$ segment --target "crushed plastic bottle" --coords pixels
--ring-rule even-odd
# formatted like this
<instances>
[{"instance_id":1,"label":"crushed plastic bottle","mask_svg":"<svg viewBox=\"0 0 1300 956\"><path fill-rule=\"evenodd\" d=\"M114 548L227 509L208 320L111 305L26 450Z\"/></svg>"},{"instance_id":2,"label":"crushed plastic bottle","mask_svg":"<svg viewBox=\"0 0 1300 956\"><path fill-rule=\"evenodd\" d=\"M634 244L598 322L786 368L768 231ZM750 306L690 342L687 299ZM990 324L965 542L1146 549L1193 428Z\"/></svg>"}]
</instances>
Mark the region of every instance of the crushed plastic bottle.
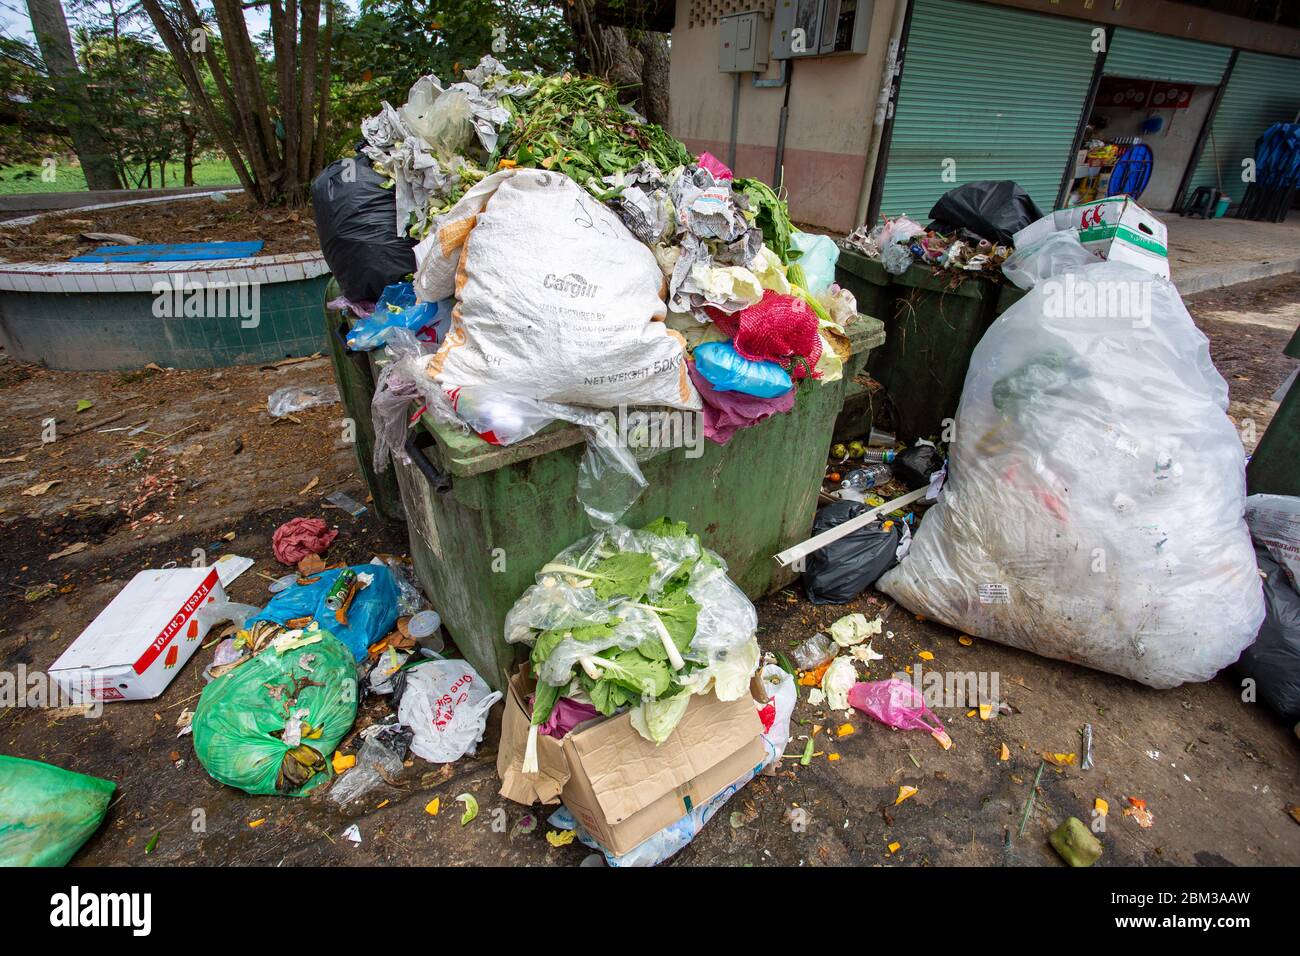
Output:
<instances>
[{"instance_id":1,"label":"crushed plastic bottle","mask_svg":"<svg viewBox=\"0 0 1300 956\"><path fill-rule=\"evenodd\" d=\"M857 469L847 475L841 483L842 488L861 492L884 484L893 479L893 469L886 463L873 463Z\"/></svg>"}]
</instances>

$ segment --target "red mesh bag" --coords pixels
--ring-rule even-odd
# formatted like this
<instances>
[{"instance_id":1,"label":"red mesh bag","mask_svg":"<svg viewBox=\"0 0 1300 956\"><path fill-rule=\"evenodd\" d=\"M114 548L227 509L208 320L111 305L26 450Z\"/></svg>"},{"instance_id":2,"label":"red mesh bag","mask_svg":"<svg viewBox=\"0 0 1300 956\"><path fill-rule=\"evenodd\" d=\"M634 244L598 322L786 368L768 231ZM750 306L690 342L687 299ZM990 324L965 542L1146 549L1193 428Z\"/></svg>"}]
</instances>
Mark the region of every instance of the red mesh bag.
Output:
<instances>
[{"instance_id":1,"label":"red mesh bag","mask_svg":"<svg viewBox=\"0 0 1300 956\"><path fill-rule=\"evenodd\" d=\"M822 349L817 316L810 306L800 298L766 290L760 302L730 316L715 309L706 310L720 330L731 337L736 351L744 357L753 361L772 361L788 371L793 379L801 379L811 374L820 357Z\"/></svg>"}]
</instances>

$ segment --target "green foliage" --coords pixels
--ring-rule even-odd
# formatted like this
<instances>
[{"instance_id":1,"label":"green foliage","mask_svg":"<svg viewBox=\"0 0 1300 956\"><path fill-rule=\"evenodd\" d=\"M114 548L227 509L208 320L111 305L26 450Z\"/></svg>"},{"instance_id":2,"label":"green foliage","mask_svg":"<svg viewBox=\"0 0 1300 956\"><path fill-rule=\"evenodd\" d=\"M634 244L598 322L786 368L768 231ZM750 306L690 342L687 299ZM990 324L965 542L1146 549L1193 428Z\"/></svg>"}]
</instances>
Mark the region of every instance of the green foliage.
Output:
<instances>
[{"instance_id":1,"label":"green foliage","mask_svg":"<svg viewBox=\"0 0 1300 956\"><path fill-rule=\"evenodd\" d=\"M602 177L626 171L646 158L665 171L692 162L692 156L681 143L656 124L638 122L618 103L618 90L598 78L565 75L545 77L538 82L535 91L518 102L507 96L501 102L515 117L508 137L504 137L493 160L506 158L522 166L556 169L598 194L604 187L594 186Z\"/></svg>"},{"instance_id":2,"label":"green foliage","mask_svg":"<svg viewBox=\"0 0 1300 956\"><path fill-rule=\"evenodd\" d=\"M398 106L405 102L410 86L420 77L431 72L445 84L462 80L463 70L474 66L485 55L491 54L508 67L556 74L572 67L571 35L564 21L561 4L546 0L361 0L359 16L344 30L337 30L334 68L336 87L336 127L344 138L355 143L360 120L375 113L381 99Z\"/></svg>"}]
</instances>

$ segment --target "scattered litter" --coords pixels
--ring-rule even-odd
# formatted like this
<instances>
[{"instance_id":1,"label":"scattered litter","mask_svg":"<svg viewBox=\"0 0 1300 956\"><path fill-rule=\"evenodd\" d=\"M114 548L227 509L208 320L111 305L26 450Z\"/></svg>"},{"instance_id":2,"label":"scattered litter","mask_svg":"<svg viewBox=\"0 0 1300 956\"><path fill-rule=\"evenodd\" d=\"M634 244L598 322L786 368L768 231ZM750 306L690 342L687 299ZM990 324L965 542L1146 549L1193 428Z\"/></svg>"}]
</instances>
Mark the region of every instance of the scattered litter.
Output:
<instances>
[{"instance_id":1,"label":"scattered litter","mask_svg":"<svg viewBox=\"0 0 1300 956\"><path fill-rule=\"evenodd\" d=\"M358 824L352 824L343 831L342 836L354 844L360 844L362 841L362 837Z\"/></svg>"},{"instance_id":2,"label":"scattered litter","mask_svg":"<svg viewBox=\"0 0 1300 956\"><path fill-rule=\"evenodd\" d=\"M1073 867L1089 867L1101 857L1104 848L1087 826L1076 817L1070 816L1049 836L1049 843L1067 864Z\"/></svg>"},{"instance_id":3,"label":"scattered litter","mask_svg":"<svg viewBox=\"0 0 1300 956\"><path fill-rule=\"evenodd\" d=\"M319 518L298 517L289 520L276 529L272 537L272 547L276 558L283 564L293 566L308 555L319 555L326 552L339 533L337 529L331 529L327 523Z\"/></svg>"},{"instance_id":4,"label":"scattered litter","mask_svg":"<svg viewBox=\"0 0 1300 956\"><path fill-rule=\"evenodd\" d=\"M1154 814L1148 810L1145 800L1131 796L1126 799L1129 805L1123 809L1122 816L1134 818L1138 825L1144 829L1151 828L1154 823Z\"/></svg>"},{"instance_id":5,"label":"scattered litter","mask_svg":"<svg viewBox=\"0 0 1300 956\"><path fill-rule=\"evenodd\" d=\"M842 617L829 627L830 635L839 646L847 648L859 644L868 638L880 635L883 627L883 621L880 616L869 622L863 613L855 613Z\"/></svg>"},{"instance_id":6,"label":"scattered litter","mask_svg":"<svg viewBox=\"0 0 1300 956\"><path fill-rule=\"evenodd\" d=\"M437 816L440 809L440 798L436 797L425 806L425 812L432 816Z\"/></svg>"},{"instance_id":7,"label":"scattered litter","mask_svg":"<svg viewBox=\"0 0 1300 956\"><path fill-rule=\"evenodd\" d=\"M883 681L856 683L848 693L848 704L887 725L898 730L923 729L928 731L946 751L952 746L952 742L940 721L926 705L920 691L912 684L897 678L892 678Z\"/></svg>"},{"instance_id":8,"label":"scattered litter","mask_svg":"<svg viewBox=\"0 0 1300 956\"><path fill-rule=\"evenodd\" d=\"M828 667L822 680L821 688L825 694L828 708L833 711L840 711L849 709L849 695L859 681L855 665L848 657L837 657Z\"/></svg>"},{"instance_id":9,"label":"scattered litter","mask_svg":"<svg viewBox=\"0 0 1300 956\"><path fill-rule=\"evenodd\" d=\"M460 824L462 827L466 825L477 817L479 810L479 806L476 798L471 794L467 793L463 793L455 797L456 801L464 804L465 809L460 819Z\"/></svg>"},{"instance_id":10,"label":"scattered litter","mask_svg":"<svg viewBox=\"0 0 1300 956\"><path fill-rule=\"evenodd\" d=\"M896 806L908 799L916 795L919 791L918 787L907 785L900 785L894 805Z\"/></svg>"},{"instance_id":11,"label":"scattered litter","mask_svg":"<svg viewBox=\"0 0 1300 956\"><path fill-rule=\"evenodd\" d=\"M281 418L312 407L340 402L338 388L333 385L309 385L307 386L285 386L274 391L268 398L267 405L268 411L273 418Z\"/></svg>"},{"instance_id":12,"label":"scattered litter","mask_svg":"<svg viewBox=\"0 0 1300 956\"><path fill-rule=\"evenodd\" d=\"M824 634L819 632L807 639L791 651L790 657L800 671L810 672L826 665L838 654L838 648L834 642Z\"/></svg>"},{"instance_id":13,"label":"scattered litter","mask_svg":"<svg viewBox=\"0 0 1300 956\"><path fill-rule=\"evenodd\" d=\"M551 830L546 833L546 840L551 846L556 848L569 845L574 842L577 835L575 830L559 831L555 830Z\"/></svg>"},{"instance_id":14,"label":"scattered litter","mask_svg":"<svg viewBox=\"0 0 1300 956\"><path fill-rule=\"evenodd\" d=\"M1080 766L1080 769L1085 771L1093 769L1093 756L1092 752L1093 740L1093 733L1091 723L1086 723L1081 730L1081 736L1083 756Z\"/></svg>"},{"instance_id":15,"label":"scattered litter","mask_svg":"<svg viewBox=\"0 0 1300 956\"><path fill-rule=\"evenodd\" d=\"M345 511L354 517L360 516L368 510L366 506L359 503L341 491L335 491L326 496L324 500L328 505Z\"/></svg>"}]
</instances>

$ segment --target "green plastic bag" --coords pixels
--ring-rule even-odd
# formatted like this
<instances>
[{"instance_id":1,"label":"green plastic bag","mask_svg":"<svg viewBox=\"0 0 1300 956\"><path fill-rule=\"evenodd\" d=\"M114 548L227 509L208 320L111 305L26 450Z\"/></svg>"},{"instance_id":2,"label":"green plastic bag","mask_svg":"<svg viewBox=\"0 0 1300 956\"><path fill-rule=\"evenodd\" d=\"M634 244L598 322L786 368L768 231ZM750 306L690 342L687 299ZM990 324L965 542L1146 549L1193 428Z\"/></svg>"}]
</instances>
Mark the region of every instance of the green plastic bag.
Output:
<instances>
[{"instance_id":1,"label":"green plastic bag","mask_svg":"<svg viewBox=\"0 0 1300 956\"><path fill-rule=\"evenodd\" d=\"M202 765L218 781L253 794L301 796L332 776L331 756L354 722L357 706L356 663L350 651L328 631L304 631L303 638L321 636L321 640L280 653L272 645L207 686L202 694L192 724L195 752ZM299 741L292 741L293 722L297 723Z\"/></svg>"},{"instance_id":2,"label":"green plastic bag","mask_svg":"<svg viewBox=\"0 0 1300 956\"><path fill-rule=\"evenodd\" d=\"M65 865L102 823L116 786L113 782L21 758L0 755L0 867Z\"/></svg>"}]
</instances>

